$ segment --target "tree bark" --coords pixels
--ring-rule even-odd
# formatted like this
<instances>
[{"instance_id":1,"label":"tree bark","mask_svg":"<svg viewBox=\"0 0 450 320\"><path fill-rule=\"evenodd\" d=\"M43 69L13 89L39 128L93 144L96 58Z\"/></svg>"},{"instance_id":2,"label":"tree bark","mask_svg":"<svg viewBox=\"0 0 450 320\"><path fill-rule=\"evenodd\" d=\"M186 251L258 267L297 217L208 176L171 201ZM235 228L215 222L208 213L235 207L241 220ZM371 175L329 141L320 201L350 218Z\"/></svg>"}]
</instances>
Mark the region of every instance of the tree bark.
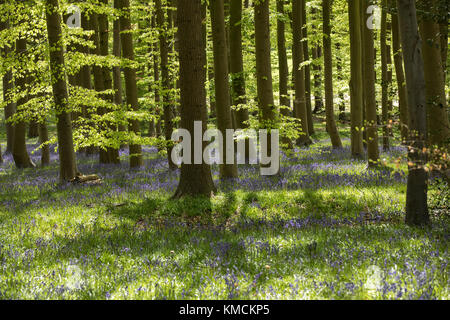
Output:
<instances>
[{"instance_id":1,"label":"tree bark","mask_svg":"<svg viewBox=\"0 0 450 320\"><path fill-rule=\"evenodd\" d=\"M123 58L133 61L134 59L134 55L131 21L130 4L129 0L120 0L117 7L122 10L122 14L120 20L122 54ZM134 111L138 111L139 109L136 76L136 70L127 65L124 69L125 83L126 97L126 101L129 108ZM130 162L130 167L133 168L141 167L143 165L142 152L142 146L133 142L129 144ZM129 131L134 133L135 136L140 136L140 125L139 120L133 119L129 121Z\"/></svg>"},{"instance_id":2,"label":"tree bark","mask_svg":"<svg viewBox=\"0 0 450 320\"><path fill-rule=\"evenodd\" d=\"M48 38L50 50L50 64L52 79L53 98L54 98L57 120L58 149L60 165L60 182L66 182L74 178L77 174L77 168L73 141L71 117L67 111L68 103L68 94L65 74L64 57L62 42L61 17L58 10L58 0L46 0L46 17L48 34Z\"/></svg>"},{"instance_id":3,"label":"tree bark","mask_svg":"<svg viewBox=\"0 0 450 320\"><path fill-rule=\"evenodd\" d=\"M243 62L242 41L242 0L231 0L230 3L230 72L232 83L232 104L235 106L242 106L235 112L236 118L236 127L239 129L245 129L249 127L248 123L249 117L248 111L246 107L247 101L246 97L245 78Z\"/></svg>"},{"instance_id":4,"label":"tree bark","mask_svg":"<svg viewBox=\"0 0 450 320\"><path fill-rule=\"evenodd\" d=\"M374 34L373 30L364 25L362 27L363 40L364 74L364 87L365 109L366 109L365 116L366 116L365 123L368 157L368 167L377 167L379 159L378 139L377 116L376 94L375 89L375 61L374 38ZM370 0L364 0L364 7L368 7L370 4Z\"/></svg>"},{"instance_id":5,"label":"tree bark","mask_svg":"<svg viewBox=\"0 0 450 320\"><path fill-rule=\"evenodd\" d=\"M392 46L394 54L394 63L396 75L397 82L398 98L399 107L400 123L400 130L403 144L405 143L407 138L408 132L408 115L407 96L403 63L403 57L401 51L401 41L400 37L398 21L398 17L397 13L392 13Z\"/></svg>"},{"instance_id":6,"label":"tree bark","mask_svg":"<svg viewBox=\"0 0 450 320\"><path fill-rule=\"evenodd\" d=\"M381 63L382 75L381 79L382 95L382 116L383 138L383 150L386 151L390 149L390 144L389 140L390 132L389 128L390 126L389 119L390 121L389 112L389 95L388 60L388 54L391 54L388 50L387 43L387 0L383 0L382 5L381 27L380 38Z\"/></svg>"},{"instance_id":7,"label":"tree bark","mask_svg":"<svg viewBox=\"0 0 450 320\"><path fill-rule=\"evenodd\" d=\"M202 125L202 136L206 129L207 121L206 96L205 84L206 78L206 45L202 33L202 0L178 0L177 13L180 71L180 79L181 127L189 131L191 135L191 146L194 146L193 140L194 134L194 121L201 121ZM215 187L212 178L210 166L203 161L201 164L181 164L181 170L180 181L177 189L175 193L174 198L190 195L196 196L201 195L208 197L215 191ZM191 157L194 161L194 153L201 152L202 154L207 144L203 143L202 150L193 150L196 148L191 148Z\"/></svg>"},{"instance_id":8,"label":"tree bark","mask_svg":"<svg viewBox=\"0 0 450 320\"><path fill-rule=\"evenodd\" d=\"M297 145L308 145L312 143L309 136L308 125L308 120L306 100L304 67L300 67L304 60L302 40L302 2L305 0L292 0L292 15L293 37L293 69L295 93L295 97L294 108L296 116L301 121L301 134L297 141Z\"/></svg>"},{"instance_id":9,"label":"tree bark","mask_svg":"<svg viewBox=\"0 0 450 320\"><path fill-rule=\"evenodd\" d=\"M426 225L430 223L427 202L427 185L428 175L424 167L426 160L426 156L422 151L426 146L427 136L426 105L424 64L422 54L422 41L418 32L418 27L416 15L415 0L397 0L397 4L400 30L405 68L406 84L408 95L410 138L410 145L408 156L410 163L408 173L406 203L406 223L409 225Z\"/></svg>"},{"instance_id":10,"label":"tree bark","mask_svg":"<svg viewBox=\"0 0 450 320\"><path fill-rule=\"evenodd\" d=\"M311 68L309 64L304 67L305 81L305 92L306 104L308 127L308 131L309 135L314 134L314 125L312 115L312 111L311 88ZM306 1L301 1L302 13L302 29L303 49L304 61L308 61L310 59L309 52L308 37L307 18Z\"/></svg>"},{"instance_id":11,"label":"tree bark","mask_svg":"<svg viewBox=\"0 0 450 320\"><path fill-rule=\"evenodd\" d=\"M363 107L363 97L362 90L363 86L361 61L362 54L361 39L361 20L360 16L361 10L361 5L359 1L350 0L348 1L349 13L350 37L351 59L351 76L350 87L351 109L351 148L352 156L356 158L362 158L364 153L362 128L363 130L363 115L362 111Z\"/></svg>"},{"instance_id":12,"label":"tree bark","mask_svg":"<svg viewBox=\"0 0 450 320\"><path fill-rule=\"evenodd\" d=\"M26 132L27 124L24 119L19 119L15 124L14 138L13 147L13 157L15 164L17 168L26 168L35 167L35 165L30 158L27 151L26 146ZM19 39L16 40L16 53L18 57L21 61L26 61L26 53L27 49L26 40L22 34ZM26 89L27 77L25 74L15 79L17 89L22 93L24 93ZM21 117L23 117L24 110L21 109L21 106L27 102L27 96L22 96L17 102L17 109L16 113Z\"/></svg>"},{"instance_id":13,"label":"tree bark","mask_svg":"<svg viewBox=\"0 0 450 320\"><path fill-rule=\"evenodd\" d=\"M210 5L213 41L214 68L215 80L215 91L217 114L217 126L223 137L226 137L226 129L233 129L230 104L230 92L228 74L228 62L224 9L224 0L210 0ZM228 158L234 158L234 152L228 155L226 138L223 142L223 164L220 165L220 174L221 178L237 178L237 168L235 162L232 164L226 164Z\"/></svg>"},{"instance_id":14,"label":"tree bark","mask_svg":"<svg viewBox=\"0 0 450 320\"><path fill-rule=\"evenodd\" d=\"M431 145L442 145L447 142L450 136L450 126L449 122L445 89L444 74L442 64L440 35L439 34L440 31L438 23L434 21L428 15L424 15L420 24L420 29L421 37L423 41L422 46L422 50L424 63L425 85L427 108L427 116L429 125L428 130L428 143ZM436 5L436 1L430 1L427 5Z\"/></svg>"},{"instance_id":15,"label":"tree bark","mask_svg":"<svg viewBox=\"0 0 450 320\"><path fill-rule=\"evenodd\" d=\"M330 137L333 148L342 148L342 143L335 122L334 107L333 80L331 39L331 31L330 18L332 9L330 0L322 0L323 14L323 43L324 55L325 77L325 88L326 122L327 131Z\"/></svg>"},{"instance_id":16,"label":"tree bark","mask_svg":"<svg viewBox=\"0 0 450 320\"><path fill-rule=\"evenodd\" d=\"M12 102L9 96L14 87L13 76L11 69L6 69L2 79L3 87L3 101L6 103L4 109L4 114L6 125L6 134L7 138L6 153L12 153L13 149L14 135L14 125L9 121L14 114L16 109L16 103ZM7 58L11 51L11 44L5 44L5 46L1 49L1 53L3 58ZM9 21L8 20L4 21L0 21L0 30L5 30L9 28ZM4 0L0 2L3 5Z\"/></svg>"},{"instance_id":17,"label":"tree bark","mask_svg":"<svg viewBox=\"0 0 450 320\"><path fill-rule=\"evenodd\" d=\"M172 161L171 155L173 147L171 137L173 130L173 102L170 91L173 87L170 80L168 55L170 50L168 40L168 36L167 34L172 25L172 17L170 13L167 13L167 21L164 16L164 11L161 4L161 0L157 0L155 1L157 13L157 23L159 30L159 37L161 65L161 72L163 95L162 93L163 102L164 124L164 130L167 147L168 161L170 170L174 170L178 167Z\"/></svg>"}]
</instances>

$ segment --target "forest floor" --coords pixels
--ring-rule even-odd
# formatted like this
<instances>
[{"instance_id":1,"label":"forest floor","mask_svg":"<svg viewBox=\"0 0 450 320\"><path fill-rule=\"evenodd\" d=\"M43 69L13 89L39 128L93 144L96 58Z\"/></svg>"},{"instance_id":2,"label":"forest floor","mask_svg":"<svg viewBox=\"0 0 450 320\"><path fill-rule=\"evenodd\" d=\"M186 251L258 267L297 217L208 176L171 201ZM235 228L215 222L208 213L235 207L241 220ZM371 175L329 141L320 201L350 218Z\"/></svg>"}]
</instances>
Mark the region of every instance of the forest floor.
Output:
<instances>
[{"instance_id":1,"label":"forest floor","mask_svg":"<svg viewBox=\"0 0 450 320\"><path fill-rule=\"evenodd\" d=\"M381 155L386 165L382 169L368 170L364 160L353 160L350 155L348 133L342 127L345 149L333 152L321 124L315 137L315 144L282 158L280 175L275 177L260 177L258 166L239 166L239 180L218 182L218 168L213 166L213 174L219 192L210 199L192 199L170 200L178 181L178 172L168 173L166 159L158 155L155 148L145 147L145 168L129 171L125 150L123 165L99 165L97 158L78 155L79 169L84 174L98 174L104 181L99 185L58 185L57 155L52 152L52 165L45 168L16 170L9 155L0 166L0 299L376 299L450 299L449 256L450 224L448 210L449 188L442 182L434 181L430 187L430 207L432 226L425 229L410 228L404 225L404 211L406 187L405 163L396 168L394 161L404 153L404 148L396 146ZM39 160L39 151L32 157Z\"/></svg>"}]
</instances>

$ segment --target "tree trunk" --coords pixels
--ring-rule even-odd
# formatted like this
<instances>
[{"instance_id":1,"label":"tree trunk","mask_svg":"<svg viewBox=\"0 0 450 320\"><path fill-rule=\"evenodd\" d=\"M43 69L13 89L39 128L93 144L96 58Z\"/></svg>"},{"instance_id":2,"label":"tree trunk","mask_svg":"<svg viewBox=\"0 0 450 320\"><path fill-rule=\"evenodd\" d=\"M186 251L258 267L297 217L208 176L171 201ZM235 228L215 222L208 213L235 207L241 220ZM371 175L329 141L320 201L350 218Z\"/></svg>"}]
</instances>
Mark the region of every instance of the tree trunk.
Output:
<instances>
[{"instance_id":1,"label":"tree trunk","mask_svg":"<svg viewBox=\"0 0 450 320\"><path fill-rule=\"evenodd\" d=\"M422 49L424 64L427 111L428 123L431 124L428 128L428 143L431 145L441 145L448 141L450 134L450 127L447 108L447 102L445 90L444 74L442 65L441 50L441 45L439 33L439 25L428 16L424 15L420 24L420 31L423 42ZM435 5L436 1L430 1ZM433 4L429 3L430 7Z\"/></svg>"},{"instance_id":2,"label":"tree trunk","mask_svg":"<svg viewBox=\"0 0 450 320\"><path fill-rule=\"evenodd\" d=\"M5 120L6 124L6 134L7 138L6 153L12 153L13 149L14 135L14 125L9 121L14 114L16 109L16 104L10 100L9 96L14 87L13 77L11 69L6 69L2 79L3 87L3 101L5 102L4 113ZM11 50L11 44L5 44L1 51L2 57L5 58L10 54ZM9 28L9 21L0 21L0 31L5 30ZM0 3L4 3L4 0L0 2Z\"/></svg>"},{"instance_id":3,"label":"tree trunk","mask_svg":"<svg viewBox=\"0 0 450 320\"><path fill-rule=\"evenodd\" d=\"M206 45L202 33L202 0L178 0L177 15L179 48L180 76L181 127L189 131L191 135L191 146L194 146L193 140L194 134L194 121L201 121L202 125L202 136L206 129L207 121L206 96L205 84L206 78ZM173 198L178 198L187 195L202 195L208 197L215 191L215 187L212 178L210 166L201 160L201 164L182 164L181 169L180 182ZM206 144L202 143L201 150L195 150L195 148L191 148L191 158L195 159L194 153L203 154Z\"/></svg>"},{"instance_id":4,"label":"tree trunk","mask_svg":"<svg viewBox=\"0 0 450 320\"><path fill-rule=\"evenodd\" d=\"M291 117L290 102L290 98L288 94L288 82L289 72L286 48L285 26L284 17L285 19L284 4L284 0L277 0L277 11L280 16L277 20L277 46L278 52L279 74L279 85L280 107L280 112L283 116L287 117ZM283 137L282 143L289 149L293 149L293 145L291 139Z\"/></svg>"},{"instance_id":5,"label":"tree trunk","mask_svg":"<svg viewBox=\"0 0 450 320\"><path fill-rule=\"evenodd\" d=\"M373 29L368 28L365 24L362 27L363 40L364 74L364 92L366 115L365 123L368 157L368 167L377 167L379 159L378 139L377 116L376 94L375 89L375 61L374 38L374 34ZM368 7L370 4L370 0L364 0L364 7Z\"/></svg>"},{"instance_id":6,"label":"tree trunk","mask_svg":"<svg viewBox=\"0 0 450 320\"><path fill-rule=\"evenodd\" d=\"M409 225L426 225L430 223L427 202L427 185L428 175L424 167L426 163L426 154L421 151L426 147L427 135L426 103L424 65L422 54L422 41L418 32L415 2L414 0L397 0L397 4L400 30L405 68L406 84L408 95L410 138L410 148L408 154L409 162L406 202L406 223Z\"/></svg>"},{"instance_id":7,"label":"tree trunk","mask_svg":"<svg viewBox=\"0 0 450 320\"><path fill-rule=\"evenodd\" d=\"M57 125L58 147L60 166L60 181L65 182L74 178L77 174L77 168L73 143L72 126L70 114L67 112L68 96L67 86L65 78L64 51L62 41L61 18L58 9L58 0L46 0L46 18L47 22L48 38L50 50L50 66L51 70L53 95L57 117Z\"/></svg>"},{"instance_id":8,"label":"tree trunk","mask_svg":"<svg viewBox=\"0 0 450 320\"><path fill-rule=\"evenodd\" d=\"M41 165L42 167L46 166L50 164L50 149L48 144L47 143L49 139L48 135L48 131L45 119L38 124L39 142L40 144L44 144L42 148L41 149Z\"/></svg>"},{"instance_id":9,"label":"tree trunk","mask_svg":"<svg viewBox=\"0 0 450 320\"><path fill-rule=\"evenodd\" d=\"M248 123L249 117L248 111L246 107L247 101L246 97L245 78L243 62L242 41L242 0L231 0L230 3L230 72L232 83L232 104L235 106L242 106L235 112L236 118L236 127L239 129L245 129L249 127Z\"/></svg>"},{"instance_id":10,"label":"tree trunk","mask_svg":"<svg viewBox=\"0 0 450 320\"><path fill-rule=\"evenodd\" d=\"M157 23L159 30L160 56L161 58L161 68L162 86L163 92L162 96L163 100L164 126L165 140L166 138L169 169L173 170L178 167L172 161L171 155L173 147L171 139L173 128L173 100L170 91L173 86L170 81L168 56L170 48L168 41L168 32L172 25L172 16L169 12L167 15L167 21L165 20L164 11L161 4L161 0L157 0L155 1L157 13Z\"/></svg>"},{"instance_id":11,"label":"tree trunk","mask_svg":"<svg viewBox=\"0 0 450 320\"><path fill-rule=\"evenodd\" d=\"M296 116L301 121L301 135L297 141L297 145L308 145L312 143L309 137L307 108L306 101L304 67L300 67L304 60L302 40L302 2L305 0L292 0L292 16L293 38L293 69L295 92L295 97L294 108Z\"/></svg>"},{"instance_id":12,"label":"tree trunk","mask_svg":"<svg viewBox=\"0 0 450 320\"><path fill-rule=\"evenodd\" d=\"M313 112L315 114L317 114L321 112L324 105L322 97L322 78L321 80L322 69L321 65L322 59L322 50L320 46L316 46L313 50L312 52L315 63L313 64L314 76L314 98L315 106Z\"/></svg>"},{"instance_id":13,"label":"tree trunk","mask_svg":"<svg viewBox=\"0 0 450 320\"><path fill-rule=\"evenodd\" d=\"M330 0L322 0L323 12L323 43L324 55L325 77L325 87L326 123L327 131L330 137L333 148L342 148L342 143L335 123L334 106L333 100L334 96L333 91L333 78L332 61L331 38L331 31L330 18L332 9Z\"/></svg>"},{"instance_id":14,"label":"tree trunk","mask_svg":"<svg viewBox=\"0 0 450 320\"><path fill-rule=\"evenodd\" d=\"M336 52L335 57L336 55L337 75L337 79L341 82L343 78L342 67L341 46L340 42L336 42L335 46ZM339 120L343 122L347 121L346 112L346 108L344 96L344 94L340 88L338 93L339 99Z\"/></svg>"},{"instance_id":15,"label":"tree trunk","mask_svg":"<svg viewBox=\"0 0 450 320\"><path fill-rule=\"evenodd\" d=\"M120 17L121 41L123 58L133 61L134 59L134 54L132 34L130 6L129 0L120 0L118 8L122 9L122 14ZM127 105L134 111L139 111L138 96L136 78L136 70L129 66L124 67L126 98ZM133 168L141 167L143 165L142 152L142 147L134 142L129 144L130 162L130 167ZM139 120L133 119L129 121L129 131L134 133L135 136L140 136L140 125Z\"/></svg>"},{"instance_id":16,"label":"tree trunk","mask_svg":"<svg viewBox=\"0 0 450 320\"><path fill-rule=\"evenodd\" d=\"M403 63L403 59L401 51L399 27L398 22L398 16L395 12L392 15L392 46L394 54L394 63L396 75L397 83L398 97L400 120L400 130L403 144L405 143L407 138L408 132L408 115L407 96Z\"/></svg>"},{"instance_id":17,"label":"tree trunk","mask_svg":"<svg viewBox=\"0 0 450 320\"><path fill-rule=\"evenodd\" d=\"M309 135L314 134L314 125L312 115L312 111L311 88L311 69L309 64L304 67L305 81L305 92L306 104L308 127L308 131ZM306 1L301 1L302 11L302 29L303 49L304 61L308 61L310 59L309 54L308 37L307 18Z\"/></svg>"},{"instance_id":18,"label":"tree trunk","mask_svg":"<svg viewBox=\"0 0 450 320\"><path fill-rule=\"evenodd\" d=\"M381 26L380 41L381 61L382 77L381 81L382 93L382 115L383 137L383 150L386 151L390 149L389 137L390 133L389 126L390 126L389 119L390 121L389 112L389 96L388 61L388 54L389 54L387 46L387 9L386 11L387 4L387 0L383 0L382 7Z\"/></svg>"},{"instance_id":19,"label":"tree trunk","mask_svg":"<svg viewBox=\"0 0 450 320\"><path fill-rule=\"evenodd\" d=\"M215 91L217 114L217 125L224 138L226 136L226 129L233 129L230 105L230 91L228 77L228 62L224 9L224 0L210 0L211 21L212 27L214 63L215 85ZM220 165L220 174L221 178L237 178L237 168L234 160L232 164L226 164L228 159L234 159L234 154L233 149L226 150L230 148L227 144L227 139L223 140L223 164Z\"/></svg>"},{"instance_id":20,"label":"tree trunk","mask_svg":"<svg viewBox=\"0 0 450 320\"><path fill-rule=\"evenodd\" d=\"M361 20L360 16L361 10L361 6L360 1L348 0L349 14L350 36L351 60L351 76L350 87L351 109L351 152L353 157L358 158L362 158L364 153L362 128L363 130L363 96L362 91L363 85L361 60L362 62L361 31Z\"/></svg>"},{"instance_id":21,"label":"tree trunk","mask_svg":"<svg viewBox=\"0 0 450 320\"><path fill-rule=\"evenodd\" d=\"M17 168L24 168L35 167L35 165L30 158L27 151L26 146L26 131L27 125L24 119L20 119L15 123L15 127L13 147L13 156L15 164ZM19 61L26 61L26 50L27 52L26 39L22 37L16 40L16 51ZM27 77L26 75L22 75L22 76L16 79L16 86L20 93L24 93L26 89ZM25 110L21 110L21 106L27 102L27 96L22 96L17 102L17 109L16 113L22 117Z\"/></svg>"},{"instance_id":22,"label":"tree trunk","mask_svg":"<svg viewBox=\"0 0 450 320\"><path fill-rule=\"evenodd\" d=\"M114 99L114 103L118 106L119 110L123 108L123 93L121 73L120 66L116 66L112 68L113 77ZM120 30L120 19L116 18L113 23L113 55L119 59L121 56ZM126 126L123 124L119 124L117 129L121 132L126 132ZM114 0L114 8L117 8L119 5L118 0ZM121 148L127 147L126 145L122 143Z\"/></svg>"}]
</instances>

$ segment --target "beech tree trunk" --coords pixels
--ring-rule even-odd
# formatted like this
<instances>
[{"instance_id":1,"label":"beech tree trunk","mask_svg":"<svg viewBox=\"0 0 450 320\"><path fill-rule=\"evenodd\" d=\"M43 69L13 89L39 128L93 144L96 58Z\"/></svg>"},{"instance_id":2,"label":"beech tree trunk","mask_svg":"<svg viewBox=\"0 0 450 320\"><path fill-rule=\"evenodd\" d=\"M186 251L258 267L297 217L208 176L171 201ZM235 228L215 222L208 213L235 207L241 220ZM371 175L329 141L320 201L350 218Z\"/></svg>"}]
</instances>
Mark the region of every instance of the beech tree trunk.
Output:
<instances>
[{"instance_id":1,"label":"beech tree trunk","mask_svg":"<svg viewBox=\"0 0 450 320\"><path fill-rule=\"evenodd\" d=\"M202 32L202 0L178 0L177 14L179 50L180 72L180 81L181 123L180 127L189 131L191 135L191 146L194 146L194 121L202 121L202 136L206 129L207 123L206 94L205 86L206 76L206 44ZM178 198L187 195L210 197L215 188L212 178L210 166L203 161L201 164L181 164L181 170L180 181L177 189L173 198ZM203 154L206 144L202 143L202 150L194 150L194 147L191 148L191 157L194 161L194 152L200 152Z\"/></svg>"},{"instance_id":2,"label":"beech tree trunk","mask_svg":"<svg viewBox=\"0 0 450 320\"><path fill-rule=\"evenodd\" d=\"M403 63L403 57L401 51L401 42L399 30L398 17L397 13L392 13L392 46L394 54L394 63L396 75L397 82L398 98L400 121L400 130L403 144L405 143L407 138L408 132L408 113L407 96L405 79Z\"/></svg>"},{"instance_id":3,"label":"beech tree trunk","mask_svg":"<svg viewBox=\"0 0 450 320\"><path fill-rule=\"evenodd\" d=\"M237 167L235 163L231 164L225 164L228 158L234 158L234 152L228 155L227 148L226 129L233 129L230 105L230 91L228 77L228 64L227 47L224 14L224 0L210 0L210 4L212 28L214 63L215 85L215 91L217 114L217 125L224 138L223 145L223 155L222 153L223 162L220 166L220 174L221 178L237 178Z\"/></svg>"},{"instance_id":4,"label":"beech tree trunk","mask_svg":"<svg viewBox=\"0 0 450 320\"><path fill-rule=\"evenodd\" d=\"M330 137L333 148L342 148L342 144L336 125L334 111L333 79L332 60L331 39L331 31L330 18L332 9L330 0L322 0L323 12L323 42L324 54L325 76L325 93L326 123L327 131Z\"/></svg>"},{"instance_id":5,"label":"beech tree trunk","mask_svg":"<svg viewBox=\"0 0 450 320\"><path fill-rule=\"evenodd\" d=\"M7 143L5 153L12 153L13 149L14 135L14 125L9 121L14 114L16 109L16 103L12 102L9 96L14 87L13 76L11 69L7 69L4 73L2 80L3 86L3 101L6 102L4 109L4 114L6 125L6 129ZM5 58L11 53L11 44L9 45L5 45L1 50L2 57ZM4 30L9 28L9 21L0 21L0 31ZM4 0L0 2L0 4L4 3Z\"/></svg>"},{"instance_id":6,"label":"beech tree trunk","mask_svg":"<svg viewBox=\"0 0 450 320\"><path fill-rule=\"evenodd\" d=\"M164 126L164 130L167 147L169 169L173 170L178 167L172 161L171 155L173 147L171 137L173 130L173 100L170 91L173 87L173 86L170 80L168 55L170 50L167 33L172 24L172 15L167 12L167 21L164 16L164 11L161 4L161 0L157 0L155 1L157 13L157 23L159 30L159 37L161 65L161 73L163 94L162 95L163 100Z\"/></svg>"},{"instance_id":7,"label":"beech tree trunk","mask_svg":"<svg viewBox=\"0 0 450 320\"><path fill-rule=\"evenodd\" d=\"M427 106L427 114L429 126L428 129L428 141L430 145L443 145L450 137L450 127L448 115L447 100L445 90L445 79L444 70L442 66L441 45L439 33L440 31L438 23L434 21L428 15L424 15L420 24L420 29L421 37L423 41L422 45L422 49L424 64L425 82L425 86ZM435 0L428 2L429 7L437 4Z\"/></svg>"},{"instance_id":8,"label":"beech tree trunk","mask_svg":"<svg viewBox=\"0 0 450 320\"><path fill-rule=\"evenodd\" d=\"M291 116L290 103L290 98L288 94L288 84L289 72L287 55L286 48L285 25L284 18L285 14L284 9L284 4L285 0L277 0L277 11L280 16L277 20L277 46L278 52L279 74L279 85L280 107L280 113L284 116L289 117ZM289 149L293 148L292 142L288 137L283 137L282 143Z\"/></svg>"},{"instance_id":9,"label":"beech tree trunk","mask_svg":"<svg viewBox=\"0 0 450 320\"><path fill-rule=\"evenodd\" d=\"M363 64L364 72L364 92L366 115L365 123L368 157L368 167L377 167L379 158L378 139L377 116L376 94L375 89L375 61L374 38L374 31L363 24L361 31L362 29L363 36L363 56L364 66ZM364 7L368 7L371 1L369 0L364 0Z\"/></svg>"},{"instance_id":10,"label":"beech tree trunk","mask_svg":"<svg viewBox=\"0 0 450 320\"><path fill-rule=\"evenodd\" d=\"M430 223L427 202L427 186L428 174L424 167L426 163L426 155L421 151L426 147L427 133L426 108L427 110L425 87L424 63L422 55L422 41L418 32L418 27L416 15L416 8L414 0L397 0L397 4L404 62L405 66L406 85L408 94L409 118L409 125L410 129L409 142L410 146L408 154L409 162L406 202L406 223L409 225L426 225Z\"/></svg>"},{"instance_id":11,"label":"beech tree trunk","mask_svg":"<svg viewBox=\"0 0 450 320\"><path fill-rule=\"evenodd\" d=\"M364 154L363 139L362 129L363 127L363 85L361 60L362 56L361 35L361 19L360 15L361 11L361 3L358 1L348 0L349 15L350 33L351 63L350 97L351 99L351 148L352 156L356 158L362 158Z\"/></svg>"},{"instance_id":12,"label":"beech tree trunk","mask_svg":"<svg viewBox=\"0 0 450 320\"><path fill-rule=\"evenodd\" d=\"M77 167L73 142L72 127L70 113L67 112L68 96L67 86L65 78L64 53L62 42L61 17L58 10L58 0L46 0L46 17L48 34L48 38L50 50L50 64L52 79L53 98L54 98L57 120L58 149L60 166L60 182L66 182L76 177L77 173Z\"/></svg>"},{"instance_id":13,"label":"beech tree trunk","mask_svg":"<svg viewBox=\"0 0 450 320\"><path fill-rule=\"evenodd\" d=\"M248 111L245 107L247 101L246 97L245 78L243 62L242 41L242 0L230 0L230 74L232 82L232 104L235 106L241 105L242 107L235 111L236 119L236 127L239 129L245 129L249 127L248 123L249 117Z\"/></svg>"},{"instance_id":14,"label":"beech tree trunk","mask_svg":"<svg viewBox=\"0 0 450 320\"><path fill-rule=\"evenodd\" d=\"M314 125L312 115L312 111L311 88L311 69L309 64L304 67L305 81L305 91L306 105L308 124L308 131L309 135L314 134ZM303 49L304 61L308 61L310 59L309 54L308 37L307 18L306 1L301 1L302 11L302 29Z\"/></svg>"},{"instance_id":15,"label":"beech tree trunk","mask_svg":"<svg viewBox=\"0 0 450 320\"><path fill-rule=\"evenodd\" d=\"M118 8L122 10L122 14L120 17L120 21L122 53L123 58L133 61L134 57L133 41L131 31L132 30L130 12L130 5L129 0L119 0ZM136 70L127 65L124 69L125 83L126 97L126 101L129 108L134 111L138 111L139 110L136 76ZM133 142L129 144L130 162L130 167L133 168L141 167L143 165L142 152L142 146ZM139 120L133 119L129 121L129 131L134 133L136 136L140 136L140 125Z\"/></svg>"},{"instance_id":16,"label":"beech tree trunk","mask_svg":"<svg viewBox=\"0 0 450 320\"><path fill-rule=\"evenodd\" d=\"M301 134L297 141L297 145L308 145L312 143L309 136L307 108L306 102L305 83L304 67L300 67L304 60L302 40L302 2L305 0L292 0L292 15L293 37L293 69L295 93L295 97L294 108L296 116L301 121Z\"/></svg>"},{"instance_id":17,"label":"beech tree trunk","mask_svg":"<svg viewBox=\"0 0 450 320\"><path fill-rule=\"evenodd\" d=\"M389 140L390 132L389 128L390 126L389 119L390 121L389 112L389 93L388 56L389 53L387 45L387 9L386 11L387 4L387 0L383 0L382 5L381 27L380 38L381 63L382 75L381 79L382 95L382 116L383 138L383 150L385 151L389 150L390 146Z\"/></svg>"},{"instance_id":18,"label":"beech tree trunk","mask_svg":"<svg viewBox=\"0 0 450 320\"><path fill-rule=\"evenodd\" d=\"M26 146L26 132L27 124L25 119L19 119L15 124L14 136L13 149L13 157L15 164L17 168L24 168L35 167L35 165L30 158L27 151ZM25 61L26 57L25 58L27 47L26 40L22 34L20 38L16 40L16 53L19 59ZM27 77L25 74L20 77L16 78L15 82L18 89L20 93L24 93L26 89ZM27 96L22 96L17 102L17 109L16 113L20 116L23 117L24 110L20 110L22 105L27 102Z\"/></svg>"}]
</instances>

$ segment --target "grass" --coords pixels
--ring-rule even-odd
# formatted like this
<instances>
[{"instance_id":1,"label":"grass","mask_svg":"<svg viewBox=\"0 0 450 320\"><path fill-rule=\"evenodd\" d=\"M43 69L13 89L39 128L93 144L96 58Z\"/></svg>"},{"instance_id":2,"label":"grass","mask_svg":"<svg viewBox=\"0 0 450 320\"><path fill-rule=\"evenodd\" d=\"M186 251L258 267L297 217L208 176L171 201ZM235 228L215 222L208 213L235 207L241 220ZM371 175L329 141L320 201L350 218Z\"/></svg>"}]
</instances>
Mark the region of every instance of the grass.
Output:
<instances>
[{"instance_id":1,"label":"grass","mask_svg":"<svg viewBox=\"0 0 450 320\"><path fill-rule=\"evenodd\" d=\"M279 177L260 177L258 167L241 166L239 180L218 182L218 168L214 167L213 172L219 192L210 198L169 200L177 185L178 173L168 173L166 162L151 148L146 148L145 168L131 172L124 161L122 166L100 166L96 159L79 155L80 170L84 173L97 173L105 180L101 186L58 185L56 154L50 167L24 170L15 169L9 156L0 167L0 299L450 299L448 252L449 239L448 186L442 182L433 184L430 189L430 203L433 225L425 230L404 226L405 183L404 162L397 171L391 163L405 151L400 146L382 155L388 166L370 172L363 161L351 159L347 139L343 151L331 151L321 125L314 146L283 157L281 173Z\"/></svg>"}]
</instances>

